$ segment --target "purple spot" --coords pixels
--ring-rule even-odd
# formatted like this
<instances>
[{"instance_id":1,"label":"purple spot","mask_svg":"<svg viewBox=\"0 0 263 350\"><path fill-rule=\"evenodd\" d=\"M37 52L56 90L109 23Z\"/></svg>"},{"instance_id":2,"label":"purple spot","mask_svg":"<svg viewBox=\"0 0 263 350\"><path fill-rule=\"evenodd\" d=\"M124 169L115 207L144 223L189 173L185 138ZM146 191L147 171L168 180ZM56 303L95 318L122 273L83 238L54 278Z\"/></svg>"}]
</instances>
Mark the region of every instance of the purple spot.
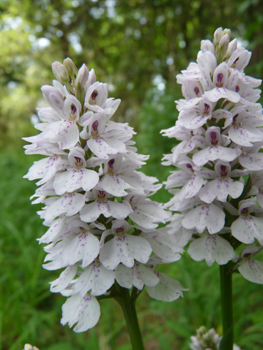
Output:
<instances>
[{"instance_id":1,"label":"purple spot","mask_svg":"<svg viewBox=\"0 0 263 350\"><path fill-rule=\"evenodd\" d=\"M95 101L97 96L98 96L98 92L96 89L92 92L91 97L91 98L94 102Z\"/></svg>"}]
</instances>

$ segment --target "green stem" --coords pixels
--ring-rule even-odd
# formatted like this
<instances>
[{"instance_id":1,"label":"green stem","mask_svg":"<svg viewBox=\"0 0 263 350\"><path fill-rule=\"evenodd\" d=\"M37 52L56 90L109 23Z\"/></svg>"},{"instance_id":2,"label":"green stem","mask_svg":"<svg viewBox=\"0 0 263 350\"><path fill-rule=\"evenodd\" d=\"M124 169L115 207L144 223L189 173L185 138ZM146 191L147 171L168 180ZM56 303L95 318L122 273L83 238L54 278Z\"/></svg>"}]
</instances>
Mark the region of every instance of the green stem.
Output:
<instances>
[{"instance_id":1,"label":"green stem","mask_svg":"<svg viewBox=\"0 0 263 350\"><path fill-rule=\"evenodd\" d=\"M233 318L232 295L232 274L230 269L231 263L230 261L227 265L220 265L220 273L221 295L222 321L223 328L222 349L227 350L233 350Z\"/></svg>"},{"instance_id":2,"label":"green stem","mask_svg":"<svg viewBox=\"0 0 263 350\"><path fill-rule=\"evenodd\" d=\"M123 288L119 286L118 291L120 295L120 297L116 299L120 305L122 307L125 318L130 336L132 347L133 350L144 350L144 348L141 334L138 322L137 315L135 307L135 300L132 300L131 296L130 295L129 289Z\"/></svg>"}]
</instances>

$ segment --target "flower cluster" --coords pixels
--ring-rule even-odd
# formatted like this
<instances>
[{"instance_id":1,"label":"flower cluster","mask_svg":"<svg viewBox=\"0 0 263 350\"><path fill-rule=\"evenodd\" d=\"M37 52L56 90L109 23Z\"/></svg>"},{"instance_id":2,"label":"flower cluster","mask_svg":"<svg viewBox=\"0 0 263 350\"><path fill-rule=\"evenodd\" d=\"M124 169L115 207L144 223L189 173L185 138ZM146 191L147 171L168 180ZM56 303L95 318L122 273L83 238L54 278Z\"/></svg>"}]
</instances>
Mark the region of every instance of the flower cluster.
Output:
<instances>
[{"instance_id":1,"label":"flower cluster","mask_svg":"<svg viewBox=\"0 0 263 350\"><path fill-rule=\"evenodd\" d=\"M190 346L191 350L218 350L219 348L220 341L220 337L213 328L206 332L206 328L202 325L196 332L196 336L191 336L191 342ZM235 343L233 346L233 350L242 350Z\"/></svg>"},{"instance_id":2,"label":"flower cluster","mask_svg":"<svg viewBox=\"0 0 263 350\"><path fill-rule=\"evenodd\" d=\"M237 39L230 41L230 30L219 28L214 33L213 43L209 40L202 40L196 63L190 63L187 69L177 76L177 82L182 85L182 93L185 99L177 100L178 119L173 127L162 131L164 135L182 141L172 149L172 154L164 155L163 164L176 166L177 170L172 172L165 184L173 196L167 205L174 213L168 232L176 237L181 248L191 241L188 251L192 258L197 261L205 260L209 266L216 262L222 266L233 259L234 267L247 279L256 283L263 283L263 263L254 259L254 255L261 250L263 243L263 154L261 150L263 143L263 126L262 106L256 102L259 98L261 90L255 89L261 84L260 80L245 75L243 71L250 59L252 53L237 45ZM240 255L236 256L234 250L243 243L244 247Z\"/></svg>"},{"instance_id":3,"label":"flower cluster","mask_svg":"<svg viewBox=\"0 0 263 350\"><path fill-rule=\"evenodd\" d=\"M21 350L38 350L40 349L35 346L33 346L30 344L25 344L24 349Z\"/></svg>"},{"instance_id":4,"label":"flower cluster","mask_svg":"<svg viewBox=\"0 0 263 350\"><path fill-rule=\"evenodd\" d=\"M95 326L100 316L100 307L96 297L109 296L115 283L124 288L136 287L140 291L144 286L151 297L165 301L172 301L181 296L183 289L179 282L164 274L154 271L159 264L178 260L183 249L177 246L175 238L167 233L164 228L158 228L159 223L166 223L170 218L169 212L165 211L162 205L148 198L161 187L156 178L147 176L138 170L148 157L137 153L132 138L134 131L127 123L114 122L111 119L121 101L108 98L107 84L96 81L94 70L89 71L85 64L78 70L72 61L68 58L62 63L56 62L52 63L52 70L57 79L53 81L53 86L42 86L42 93L49 106L37 110L41 122L34 127L42 132L35 136L23 138L32 144L25 146L25 154L40 154L47 157L34 163L25 177L31 180L39 179L33 203L44 203L45 207L39 213L49 230L38 241L47 244L44 249L47 253L43 267L49 270L64 269L59 278L51 283L51 291L60 293L68 298L62 308L63 313L61 324L75 325L74 331L81 332Z\"/></svg>"}]
</instances>

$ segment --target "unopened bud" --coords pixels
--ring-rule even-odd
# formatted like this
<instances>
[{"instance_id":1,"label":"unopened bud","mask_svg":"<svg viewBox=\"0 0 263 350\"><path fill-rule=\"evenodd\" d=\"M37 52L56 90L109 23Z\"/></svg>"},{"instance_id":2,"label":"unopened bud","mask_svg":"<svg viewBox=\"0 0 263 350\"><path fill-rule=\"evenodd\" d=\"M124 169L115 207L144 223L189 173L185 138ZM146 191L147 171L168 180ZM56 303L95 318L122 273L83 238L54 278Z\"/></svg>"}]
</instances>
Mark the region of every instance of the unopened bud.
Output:
<instances>
[{"instance_id":1,"label":"unopened bud","mask_svg":"<svg viewBox=\"0 0 263 350\"><path fill-rule=\"evenodd\" d=\"M220 40L219 45L219 49L220 55L223 59L224 58L227 52L229 43L229 38L228 34L224 34Z\"/></svg>"},{"instance_id":2,"label":"unopened bud","mask_svg":"<svg viewBox=\"0 0 263 350\"><path fill-rule=\"evenodd\" d=\"M95 83L96 79L96 77L94 69L91 69L89 73L89 76L87 81L85 85L85 92L87 91L88 87L94 83Z\"/></svg>"},{"instance_id":3,"label":"unopened bud","mask_svg":"<svg viewBox=\"0 0 263 350\"><path fill-rule=\"evenodd\" d=\"M55 76L59 82L63 84L68 83L69 79L69 75L65 67L59 62L56 61L52 63L51 68L52 66L52 71Z\"/></svg>"},{"instance_id":4,"label":"unopened bud","mask_svg":"<svg viewBox=\"0 0 263 350\"><path fill-rule=\"evenodd\" d=\"M39 350L37 347L33 346L30 344L25 344L24 349L22 350Z\"/></svg>"},{"instance_id":5,"label":"unopened bud","mask_svg":"<svg viewBox=\"0 0 263 350\"><path fill-rule=\"evenodd\" d=\"M70 58L66 58L63 62L63 64L67 71L69 75L72 79L75 79L77 75L77 71L78 72L77 68L74 63Z\"/></svg>"},{"instance_id":6,"label":"unopened bud","mask_svg":"<svg viewBox=\"0 0 263 350\"><path fill-rule=\"evenodd\" d=\"M230 58L233 53L237 48L237 39L233 39L229 44L228 46L228 50L226 56L226 58Z\"/></svg>"},{"instance_id":7,"label":"unopened bud","mask_svg":"<svg viewBox=\"0 0 263 350\"><path fill-rule=\"evenodd\" d=\"M84 63L79 70L77 74L77 76L75 81L75 85L77 88L78 84L80 84L82 88L83 88L89 77L89 71L86 65Z\"/></svg>"},{"instance_id":8,"label":"unopened bud","mask_svg":"<svg viewBox=\"0 0 263 350\"><path fill-rule=\"evenodd\" d=\"M217 29L214 33L214 38L213 40L214 46L217 46L219 43L223 35L223 31L221 27Z\"/></svg>"},{"instance_id":9,"label":"unopened bud","mask_svg":"<svg viewBox=\"0 0 263 350\"><path fill-rule=\"evenodd\" d=\"M213 53L214 53L214 47L213 43L209 40L202 40L201 43L201 50L203 53L207 51L209 51Z\"/></svg>"},{"instance_id":10,"label":"unopened bud","mask_svg":"<svg viewBox=\"0 0 263 350\"><path fill-rule=\"evenodd\" d=\"M223 35L227 34L230 40L231 36L231 30L227 28L225 28L223 32Z\"/></svg>"}]
</instances>

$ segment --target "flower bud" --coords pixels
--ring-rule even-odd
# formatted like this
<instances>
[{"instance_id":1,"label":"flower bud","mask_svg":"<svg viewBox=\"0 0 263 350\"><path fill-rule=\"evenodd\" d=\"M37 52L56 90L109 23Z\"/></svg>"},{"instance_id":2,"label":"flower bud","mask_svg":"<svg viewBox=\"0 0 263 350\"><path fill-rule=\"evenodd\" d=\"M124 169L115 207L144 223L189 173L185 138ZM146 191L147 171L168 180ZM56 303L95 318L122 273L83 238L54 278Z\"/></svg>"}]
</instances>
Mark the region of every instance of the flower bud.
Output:
<instances>
[{"instance_id":1,"label":"flower bud","mask_svg":"<svg viewBox=\"0 0 263 350\"><path fill-rule=\"evenodd\" d=\"M223 35L227 34L229 36L229 40L231 36L231 30L227 28L225 28L223 32Z\"/></svg>"},{"instance_id":2,"label":"flower bud","mask_svg":"<svg viewBox=\"0 0 263 350\"><path fill-rule=\"evenodd\" d=\"M209 51L213 53L214 53L214 47L213 43L209 40L202 40L201 43L201 50L203 53L207 51Z\"/></svg>"},{"instance_id":3,"label":"flower bud","mask_svg":"<svg viewBox=\"0 0 263 350\"><path fill-rule=\"evenodd\" d=\"M73 80L73 78L75 79L77 75L78 70L77 69L77 68L74 63L70 58L66 58L63 62L63 64L67 71L69 75Z\"/></svg>"},{"instance_id":4,"label":"flower bud","mask_svg":"<svg viewBox=\"0 0 263 350\"><path fill-rule=\"evenodd\" d=\"M52 63L51 68L52 66L52 71L55 76L60 83L64 84L69 82L69 75L65 67L60 62L56 61Z\"/></svg>"},{"instance_id":5,"label":"flower bud","mask_svg":"<svg viewBox=\"0 0 263 350\"><path fill-rule=\"evenodd\" d=\"M80 84L82 88L83 88L89 77L89 71L86 65L84 63L81 68L79 70L77 74L77 75L75 82L75 86L77 87L79 83Z\"/></svg>"},{"instance_id":6,"label":"flower bud","mask_svg":"<svg viewBox=\"0 0 263 350\"><path fill-rule=\"evenodd\" d=\"M214 33L214 38L213 40L214 46L217 46L219 43L223 35L223 32L222 27L218 28Z\"/></svg>"},{"instance_id":7,"label":"flower bud","mask_svg":"<svg viewBox=\"0 0 263 350\"><path fill-rule=\"evenodd\" d=\"M237 40L236 38L234 39L229 43L227 52L225 56L226 58L230 58L233 53L237 48Z\"/></svg>"},{"instance_id":8,"label":"flower bud","mask_svg":"<svg viewBox=\"0 0 263 350\"><path fill-rule=\"evenodd\" d=\"M222 59L224 58L227 52L228 48L229 41L229 37L228 34L224 34L220 40L219 45L219 49L220 55Z\"/></svg>"}]
</instances>

